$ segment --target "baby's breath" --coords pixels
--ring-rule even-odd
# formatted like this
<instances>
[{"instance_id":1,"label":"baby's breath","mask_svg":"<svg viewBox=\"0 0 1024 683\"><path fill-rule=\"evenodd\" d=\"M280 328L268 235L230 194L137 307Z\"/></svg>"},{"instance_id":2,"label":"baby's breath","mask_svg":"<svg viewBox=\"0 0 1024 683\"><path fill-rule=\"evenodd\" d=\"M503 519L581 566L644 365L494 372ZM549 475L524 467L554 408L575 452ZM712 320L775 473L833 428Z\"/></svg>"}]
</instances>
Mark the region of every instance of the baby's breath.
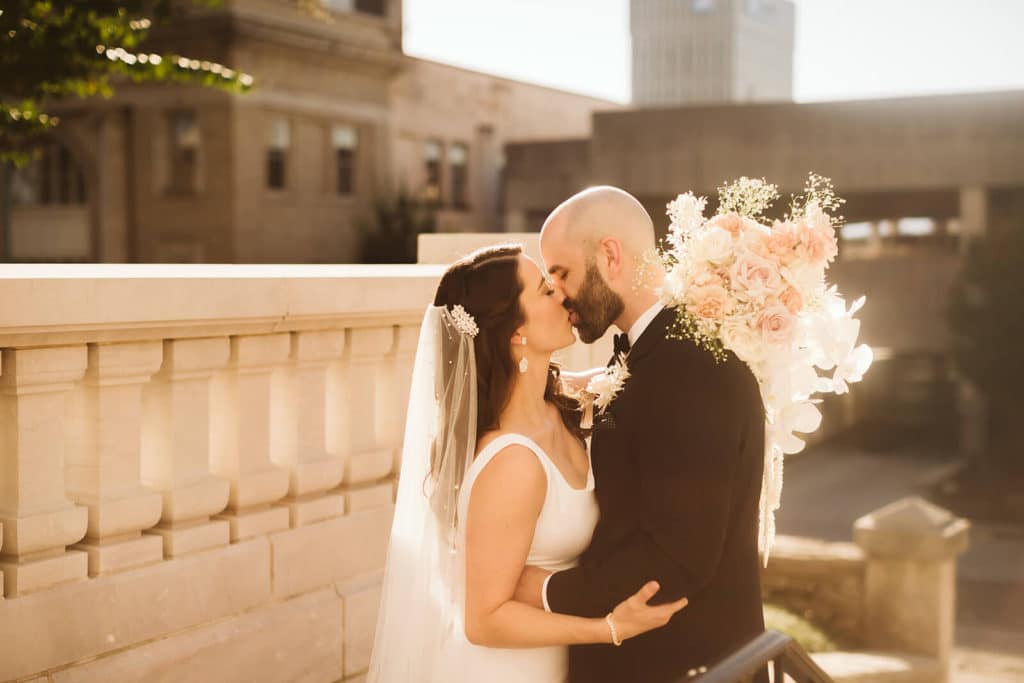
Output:
<instances>
[{"instance_id":1,"label":"baby's breath","mask_svg":"<svg viewBox=\"0 0 1024 683\"><path fill-rule=\"evenodd\" d=\"M726 360L726 350L720 338L705 333L701 331L697 318L680 307L675 318L668 328L666 334L667 338L678 340L691 340L700 348L710 353L717 364Z\"/></svg>"},{"instance_id":2,"label":"baby's breath","mask_svg":"<svg viewBox=\"0 0 1024 683\"><path fill-rule=\"evenodd\" d=\"M752 179L745 176L718 188L719 196L719 214L732 212L757 220L763 217L764 212L768 210L780 196L776 185L768 183L765 179Z\"/></svg>"},{"instance_id":3,"label":"baby's breath","mask_svg":"<svg viewBox=\"0 0 1024 683\"><path fill-rule=\"evenodd\" d=\"M802 194L796 195L791 195L789 212L786 220L798 220L805 215L806 207L812 202L816 202L825 213L834 214L846 201L836 195L831 179L812 172L808 174L808 179ZM843 225L844 217L836 215L831 218L834 226Z\"/></svg>"}]
</instances>

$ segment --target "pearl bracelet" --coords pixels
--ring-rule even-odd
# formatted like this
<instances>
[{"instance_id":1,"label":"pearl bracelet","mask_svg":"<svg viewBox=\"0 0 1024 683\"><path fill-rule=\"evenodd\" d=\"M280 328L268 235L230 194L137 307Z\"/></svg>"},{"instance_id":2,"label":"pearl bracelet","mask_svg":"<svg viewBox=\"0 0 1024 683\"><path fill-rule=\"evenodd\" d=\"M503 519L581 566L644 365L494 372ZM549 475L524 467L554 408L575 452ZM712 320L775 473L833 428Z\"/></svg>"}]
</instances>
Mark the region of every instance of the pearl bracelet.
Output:
<instances>
[{"instance_id":1,"label":"pearl bracelet","mask_svg":"<svg viewBox=\"0 0 1024 683\"><path fill-rule=\"evenodd\" d=\"M610 613L606 615L605 620L608 626L611 633L612 639L612 643L617 647L622 645L622 642L619 638L617 630L614 623L612 619L612 614Z\"/></svg>"}]
</instances>

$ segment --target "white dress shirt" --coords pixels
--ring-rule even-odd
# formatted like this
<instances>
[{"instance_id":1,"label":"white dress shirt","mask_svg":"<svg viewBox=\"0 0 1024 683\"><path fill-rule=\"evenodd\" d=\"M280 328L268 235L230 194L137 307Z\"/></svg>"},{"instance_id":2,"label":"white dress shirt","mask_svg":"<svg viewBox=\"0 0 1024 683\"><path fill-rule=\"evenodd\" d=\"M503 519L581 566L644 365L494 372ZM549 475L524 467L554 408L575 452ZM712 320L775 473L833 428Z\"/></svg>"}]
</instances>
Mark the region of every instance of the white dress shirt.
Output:
<instances>
[{"instance_id":1,"label":"white dress shirt","mask_svg":"<svg viewBox=\"0 0 1024 683\"><path fill-rule=\"evenodd\" d=\"M652 321L664 309L664 304L659 300L639 316L627 332L627 337L632 347ZM547 592L548 584L554 573L551 573L545 580L542 587L542 601L545 611L552 612L548 603Z\"/></svg>"}]
</instances>

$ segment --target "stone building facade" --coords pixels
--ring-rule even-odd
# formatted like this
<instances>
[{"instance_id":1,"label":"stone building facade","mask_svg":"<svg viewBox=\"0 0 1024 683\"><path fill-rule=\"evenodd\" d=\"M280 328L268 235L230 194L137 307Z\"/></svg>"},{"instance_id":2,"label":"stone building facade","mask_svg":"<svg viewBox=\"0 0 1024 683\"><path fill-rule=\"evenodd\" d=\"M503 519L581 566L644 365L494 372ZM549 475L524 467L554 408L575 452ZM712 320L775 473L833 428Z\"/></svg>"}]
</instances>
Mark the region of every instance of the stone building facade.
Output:
<instances>
[{"instance_id":1,"label":"stone building facade","mask_svg":"<svg viewBox=\"0 0 1024 683\"><path fill-rule=\"evenodd\" d=\"M255 88L245 96L179 86L122 85L113 98L60 103L63 122L43 158L14 177L10 237L0 253L19 261L185 262L358 262L362 234L372 226L375 204L400 192L434 199L440 206L439 229L501 228L500 183L505 142L586 136L594 109L615 108L613 103L410 58L402 53L402 0L324 0L312 13L286 0L227 0L216 10L194 11L153 33L150 49L171 51L237 68L255 76Z\"/></svg>"}]
</instances>

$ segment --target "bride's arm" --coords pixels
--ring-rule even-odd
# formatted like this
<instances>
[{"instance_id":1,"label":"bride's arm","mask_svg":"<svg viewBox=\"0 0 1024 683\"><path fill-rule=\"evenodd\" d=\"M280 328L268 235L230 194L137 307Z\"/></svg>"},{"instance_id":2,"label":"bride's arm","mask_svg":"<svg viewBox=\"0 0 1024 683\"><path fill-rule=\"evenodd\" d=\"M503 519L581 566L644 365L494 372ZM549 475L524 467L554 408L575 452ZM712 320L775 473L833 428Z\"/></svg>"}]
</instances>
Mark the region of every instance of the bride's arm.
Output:
<instances>
[{"instance_id":1,"label":"bride's arm","mask_svg":"<svg viewBox=\"0 0 1024 683\"><path fill-rule=\"evenodd\" d=\"M513 445L502 450L483 469L473 485L467 518L465 623L467 639L478 645L507 648L526 648L559 645L613 642L609 626L603 618L587 618L551 613L512 600L532 542L534 531L546 494L547 481L543 467L529 448ZM650 582L617 608L613 616L620 638L624 639L662 625L685 604L685 600L654 607L645 605L657 591L657 584Z\"/></svg>"},{"instance_id":2,"label":"bride's arm","mask_svg":"<svg viewBox=\"0 0 1024 683\"><path fill-rule=\"evenodd\" d=\"M466 597L465 614L466 636L472 643L493 647L536 647L586 643L611 642L610 630L604 620L551 614L513 601L512 597L531 545L534 531L545 498L547 484L545 472L537 457L524 446L512 445L499 452L484 468L474 483L469 504L466 537Z\"/></svg>"}]
</instances>

